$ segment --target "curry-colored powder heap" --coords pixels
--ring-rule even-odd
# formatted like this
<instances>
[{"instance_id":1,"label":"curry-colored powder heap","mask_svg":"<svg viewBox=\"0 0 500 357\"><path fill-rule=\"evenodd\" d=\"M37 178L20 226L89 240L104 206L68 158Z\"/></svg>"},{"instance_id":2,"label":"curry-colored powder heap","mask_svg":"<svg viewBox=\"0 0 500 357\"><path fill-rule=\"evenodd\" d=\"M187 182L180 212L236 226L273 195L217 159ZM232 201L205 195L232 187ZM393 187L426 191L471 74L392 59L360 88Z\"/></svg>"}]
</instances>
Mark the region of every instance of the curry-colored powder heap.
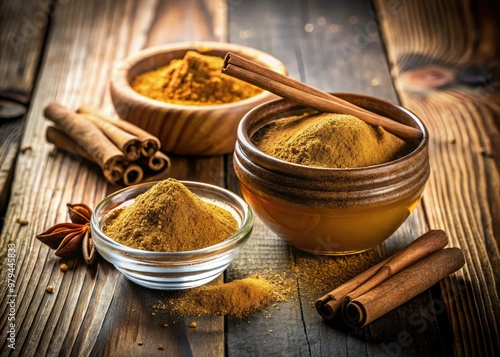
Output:
<instances>
[{"instance_id":1,"label":"curry-colored powder heap","mask_svg":"<svg viewBox=\"0 0 500 357\"><path fill-rule=\"evenodd\" d=\"M181 183L170 178L156 184L146 192L138 196L133 204L122 209L114 211L104 225L104 233L111 238L122 244L133 248L151 251L180 252L205 248L221 242L233 235L238 229L238 224L232 214L214 204L202 200Z\"/></svg>"},{"instance_id":2,"label":"curry-colored powder heap","mask_svg":"<svg viewBox=\"0 0 500 357\"><path fill-rule=\"evenodd\" d=\"M252 85L221 73L221 68L223 64L223 58L205 55L189 50L182 59L174 59L166 66L138 76L131 82L134 90L143 95L156 100L183 105L213 105L230 103L248 98L263 91Z\"/></svg>"},{"instance_id":3,"label":"curry-colored powder heap","mask_svg":"<svg viewBox=\"0 0 500 357\"><path fill-rule=\"evenodd\" d=\"M243 318L249 315L269 307L274 303L278 301L286 301L291 292L290 284L294 283L293 279L286 279L277 273L270 279L266 278L259 274L255 274L247 278L234 280L228 283L201 286L196 288L180 292L175 296L160 302L152 307L159 309L166 310L175 314L183 316L215 316L228 315L239 318Z\"/></svg>"},{"instance_id":4,"label":"curry-colored powder heap","mask_svg":"<svg viewBox=\"0 0 500 357\"><path fill-rule=\"evenodd\" d=\"M264 152L269 155L288 162L309 166L333 168L354 168L379 164L391 161L407 153L408 145L404 141L380 127L374 127L355 117L350 115L323 113L317 113L281 119L264 126L257 131L252 138L255 145Z\"/></svg>"}]
</instances>

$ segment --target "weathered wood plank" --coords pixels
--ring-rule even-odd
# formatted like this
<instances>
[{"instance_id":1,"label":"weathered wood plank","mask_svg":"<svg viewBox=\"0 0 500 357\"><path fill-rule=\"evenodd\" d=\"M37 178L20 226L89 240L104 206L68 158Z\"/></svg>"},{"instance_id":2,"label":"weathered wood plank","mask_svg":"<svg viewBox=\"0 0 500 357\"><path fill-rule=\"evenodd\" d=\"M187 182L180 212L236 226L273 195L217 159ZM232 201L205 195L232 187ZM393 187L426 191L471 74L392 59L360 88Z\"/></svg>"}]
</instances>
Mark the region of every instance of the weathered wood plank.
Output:
<instances>
[{"instance_id":1,"label":"weathered wood plank","mask_svg":"<svg viewBox=\"0 0 500 357\"><path fill-rule=\"evenodd\" d=\"M347 1L337 8L329 7L326 1L314 1L308 3L304 28L312 31L303 33L306 39L301 42L306 81L316 86L329 91L348 91L372 95L397 102L388 69L382 43L377 28L376 15L368 2ZM443 348L436 318L432 316L428 322L429 328L426 334L417 333L409 323L409 318L412 313L427 306L431 295L427 293L393 311L359 332L340 334L332 328L320 328L317 343L314 347L316 352L328 354L331 350L341 353L359 355L376 355L388 353L387 348L396 348L398 334L404 332L408 333L413 342L412 355L426 354L442 354ZM381 246L382 255L387 256L399 250L425 231L425 225L420 224L419 211L416 211L396 233ZM303 310L312 332L318 319L314 310Z\"/></svg>"},{"instance_id":2,"label":"weathered wood plank","mask_svg":"<svg viewBox=\"0 0 500 357\"><path fill-rule=\"evenodd\" d=\"M0 4L0 54L0 91L12 88L26 92L29 96L34 85L47 26L50 18L50 1L46 2L32 0L23 2L5 1ZM6 121L0 119L0 211L2 211L9 195L11 182L22 130L23 122L22 117Z\"/></svg>"},{"instance_id":3,"label":"weathered wood plank","mask_svg":"<svg viewBox=\"0 0 500 357\"><path fill-rule=\"evenodd\" d=\"M36 234L52 224L67 220L65 203L81 201L93 206L106 194L108 188L97 169L61 153L52 154L52 147L44 141L46 123L42 118L42 109L48 102L57 101L74 108L83 103L89 103L111 109L107 87L112 65L125 56L157 41L175 40L164 29L177 24L171 21L168 25L161 21L169 11L168 4L178 7L178 2L95 1L91 2L56 2L55 14L52 19L48 44L22 140L22 145L31 145L33 149L18 157L11 198L1 239L1 257L6 258L8 243L15 244L16 257L16 350L8 350L6 336L8 323L6 310L0 318L2 350L17 355L50 354L55 355L126 354L137 347L138 332L153 339L148 342L177 344L175 351L189 351L196 355L206 348L218 355L223 354L223 318L206 319L198 330L166 329L159 333L148 300L142 299L143 289L125 281L116 270L103 261L90 268L80 262L65 274L59 271L60 260L55 257L52 251L35 239ZM223 185L223 158L209 158L201 160L175 159L173 171L179 179L189 178ZM220 39L204 32L208 28L223 29L224 3L220 1L193 1L188 3L191 9L204 9L198 19L202 19L211 25L190 28L185 35L192 39L203 38ZM8 290L3 283L0 287L1 300L5 307L8 300ZM192 20L187 17L176 17L178 26ZM54 293L48 295L43 291L47 285L54 285ZM17 218L29 219L28 225L21 226L16 223ZM116 321L128 321L124 329L116 329ZM2 265L2 276L6 276L6 266ZM129 325L138 320L141 327ZM147 37L148 33L155 34L153 39Z\"/></svg>"},{"instance_id":4,"label":"weathered wood plank","mask_svg":"<svg viewBox=\"0 0 500 357\"><path fill-rule=\"evenodd\" d=\"M430 149L432 174L424 195L425 213L431 228L444 228L450 235L451 245L462 247L466 256L466 265L459 273L443 282L441 286L452 328L453 352L458 355L496 355L500 349L499 252L498 243L500 232L498 220L500 203L499 154L500 92L498 88L499 32L499 15L497 2L481 1L448 2L402 1L391 8L385 1L375 1L377 9L382 12L381 25L398 92L404 105L418 115L426 123L431 135Z\"/></svg>"},{"instance_id":5,"label":"weathered wood plank","mask_svg":"<svg viewBox=\"0 0 500 357\"><path fill-rule=\"evenodd\" d=\"M433 169L440 168L445 174L432 176L423 204L402 228L380 248L382 255L392 254L430 226L448 230L455 244L467 250L468 266L464 273L442 283L441 295L426 292L359 332L346 333L322 322L309 304L311 293L299 278L294 300L244 321L227 319L227 355L398 355L443 355L454 351L447 343L447 312L455 333L453 349L456 354L492 354L498 350L498 275L500 271L498 250L499 178L498 92L494 84L473 86L455 83L447 89L418 91L404 78L417 65L433 63L454 71L468 64L485 64L495 71L498 52L494 23L486 21L477 25L472 15L483 8L440 2L429 5L436 17L429 17L427 8L408 2L378 2L376 15L382 22L399 92L404 104L425 119L433 137ZM42 135L45 125L41 119L42 107L54 99L73 107L86 102L111 109L107 86L110 69L115 61L143 47L174 40L224 39L226 3L193 0L184 2L59 2L48 40L51 45L47 50L35 99L28 117L23 143L34 148L18 158L12 197L0 242L0 257L5 258L9 241L16 244L16 348L12 355L108 355L112 354L223 355L223 318L196 318L198 329L185 328L192 318L173 323L161 310L153 316L153 304L166 295L134 286L104 261L89 269L81 263L64 274L58 270L59 262L48 249L33 238L35 234L53 223L66 219L64 203L82 201L94 204L109 190L96 170L60 153L53 156ZM333 8L328 1L256 2L229 1L226 6L230 17L231 41L266 50L284 61L293 77L326 90L362 92L396 101L376 24L368 2L348 1ZM257 221L253 238L227 273L228 281L267 267L279 272L290 270L290 264L299 256ZM223 158L189 159L174 157L172 175L177 178L210 182L237 190L237 183L228 157L226 178ZM8 309L0 315L2 353L8 352L6 338ZM465 36L460 19L474 27L463 43L459 39ZM4 307L9 299L6 285L0 283L0 294ZM49 284L56 286L54 294L44 294L44 287ZM18 226L16 218L29 219L28 226ZM419 27L419 19L426 19L425 31ZM2 266L1 275L6 277L6 266ZM164 351L157 350L160 343L166 347ZM477 38L487 39L475 46ZM440 16L453 16L449 22ZM445 312L443 302L450 302Z\"/></svg>"},{"instance_id":6,"label":"weathered wood plank","mask_svg":"<svg viewBox=\"0 0 500 357\"><path fill-rule=\"evenodd\" d=\"M363 93L397 101L388 69L373 10L368 2L345 1L333 8L328 1L311 1L300 4L291 1L281 5L262 1L250 4L242 3L229 11L231 41L259 48L273 54L285 63L291 76L326 91L345 91ZM424 294L413 301L372 324L359 333L346 333L322 322L315 310L310 307L311 300L325 293L308 291L308 286L299 280L297 294L298 303L302 310L301 316L294 315L294 310L283 309L272 312L272 320L264 320L263 315L252 318L251 324L259 323L274 331L270 335L265 327L252 332L253 339L243 338L249 331L241 328L241 323L228 320L228 354L265 353L269 345L279 345L284 355L382 355L397 342L397 334L402 331L402 326L409 326L408 320L412 313L428 305L431 300L429 293ZM229 279L244 276L259 267L270 265L279 272L289 270L297 252L288 248L257 220L251 241L227 273ZM382 248L383 255L391 254L400 249L425 231L425 222L419 216L421 212L417 210L405 224ZM417 333L414 329L409 331L413 340L413 354L441 354L444 348L440 340L440 334L435 316L429 316L427 334ZM302 338L300 343L285 347L278 343L289 339L290 335L305 335L306 347ZM234 190L237 186L236 178L229 176ZM251 343L255 338L263 342L257 345ZM287 329L280 328L286 321ZM374 33L364 33L368 29Z\"/></svg>"},{"instance_id":7,"label":"weathered wood plank","mask_svg":"<svg viewBox=\"0 0 500 357\"><path fill-rule=\"evenodd\" d=\"M294 37L301 14L300 1L276 2L255 1L251 2L238 2L228 8L229 22L229 41L260 49L269 53L284 62L290 76L300 78L300 64L293 49L297 46ZM274 307L250 317L245 321L229 318L227 322L227 352L229 356L298 355L309 355L310 351L302 320L300 302L298 298L298 285L289 302L279 304L280 311ZM241 253L230 266L226 273L226 280L241 279L264 269L269 269L278 274L286 272L290 275L290 248L263 225L264 224L256 218L251 238ZM228 162L228 186L238 193L238 184L232 168L232 162Z\"/></svg>"},{"instance_id":8,"label":"weathered wood plank","mask_svg":"<svg viewBox=\"0 0 500 357\"><path fill-rule=\"evenodd\" d=\"M227 8L226 1L217 0L213 1L203 0L185 0L183 1L163 1L159 2L152 25L149 29L146 47L177 41L200 41L204 40L211 41L227 41Z\"/></svg>"}]
</instances>

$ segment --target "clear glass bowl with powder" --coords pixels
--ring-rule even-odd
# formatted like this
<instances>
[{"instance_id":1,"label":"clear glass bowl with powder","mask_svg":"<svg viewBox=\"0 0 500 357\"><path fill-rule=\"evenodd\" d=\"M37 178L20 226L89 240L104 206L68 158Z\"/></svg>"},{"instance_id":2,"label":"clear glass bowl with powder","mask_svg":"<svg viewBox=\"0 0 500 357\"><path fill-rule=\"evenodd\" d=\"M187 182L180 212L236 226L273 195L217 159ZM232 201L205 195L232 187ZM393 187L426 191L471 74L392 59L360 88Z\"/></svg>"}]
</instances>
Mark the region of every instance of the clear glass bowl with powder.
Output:
<instances>
[{"instance_id":1,"label":"clear glass bowl with powder","mask_svg":"<svg viewBox=\"0 0 500 357\"><path fill-rule=\"evenodd\" d=\"M229 265L243 247L250 235L253 227L253 214L247 203L237 195L223 188L209 184L197 182L181 181L184 185L203 200L220 206L230 212L238 223L239 229L236 233L220 243L209 247L193 251L173 252L154 252L130 248L115 241L103 233L103 227L107 219L113 211L132 204L137 196L145 192L155 184L155 182L140 184L123 189L110 195L98 204L93 213L91 220L91 228L93 240L97 250L102 257L113 265L130 280L138 284L149 288L163 290L174 290L190 288L205 284L219 276Z\"/></svg>"}]
</instances>

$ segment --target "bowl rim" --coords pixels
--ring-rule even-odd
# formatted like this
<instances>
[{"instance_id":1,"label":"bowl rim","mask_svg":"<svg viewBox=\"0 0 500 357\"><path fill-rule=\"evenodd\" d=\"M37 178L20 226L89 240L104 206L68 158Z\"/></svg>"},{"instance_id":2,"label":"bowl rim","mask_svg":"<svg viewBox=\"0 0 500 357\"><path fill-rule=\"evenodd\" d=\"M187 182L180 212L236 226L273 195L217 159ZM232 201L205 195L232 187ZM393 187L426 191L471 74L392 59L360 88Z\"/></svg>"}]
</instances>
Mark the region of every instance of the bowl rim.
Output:
<instances>
[{"instance_id":1,"label":"bowl rim","mask_svg":"<svg viewBox=\"0 0 500 357\"><path fill-rule=\"evenodd\" d=\"M127 57L118 62L114 67L111 76L111 86L118 88L126 95L145 104L155 106L164 109L188 110L193 112L224 109L230 109L252 104L262 102L269 98L275 98L274 94L264 90L260 93L248 98L239 101L222 104L210 105L191 105L175 104L156 100L140 94L133 89L128 79L128 74L131 68L140 62L154 55L167 52L179 50L196 50L200 48L206 48L210 50L231 51L244 56L263 58L262 64L270 68L283 74L287 73L284 63L272 55L260 50L250 47L233 43L226 42L204 41L184 41L149 47Z\"/></svg>"},{"instance_id":2,"label":"bowl rim","mask_svg":"<svg viewBox=\"0 0 500 357\"><path fill-rule=\"evenodd\" d=\"M102 241L107 247L117 251L121 254L127 254L130 258L139 256L142 258L158 258L173 257L178 258L201 255L209 253L217 253L216 255L222 254L231 246L239 240L249 235L253 228L254 215L252 209L244 199L226 188L202 182L178 180L189 189L194 186L200 188L214 190L232 198L243 208L244 216L238 231L223 241L214 245L197 250L193 250L177 252L167 252L143 250L129 247L114 240L105 234L100 228L98 214L106 203L117 196L138 187L150 186L151 187L160 181L152 181L126 187L115 192L107 196L98 203L92 213L90 223L93 239L95 236L94 231L98 233L98 240ZM177 259L180 263L183 259Z\"/></svg>"},{"instance_id":3,"label":"bowl rim","mask_svg":"<svg viewBox=\"0 0 500 357\"><path fill-rule=\"evenodd\" d=\"M422 137L419 141L417 146L410 152L403 156L394 160L374 165L348 168L323 167L302 165L282 160L265 153L256 146L251 139L248 131L243 129L251 116L267 107L279 104L288 104L293 108L294 104L298 108L302 108L307 109L307 107L293 103L283 98L260 104L246 113L238 125L236 145L240 146L243 153L247 151L256 156L259 156L277 168L287 167L293 170L310 170L310 172L316 172L324 174L328 173L353 172L358 172L374 170L379 170L400 164L412 157L417 155L428 146L429 140L429 134L427 129L423 122L411 111L399 105L388 100L369 95L359 93L341 92L331 92L331 94L342 96L351 96L368 99L368 100L381 102L385 105L401 111L413 120L413 121L422 132ZM265 125L272 121L268 121Z\"/></svg>"}]
</instances>

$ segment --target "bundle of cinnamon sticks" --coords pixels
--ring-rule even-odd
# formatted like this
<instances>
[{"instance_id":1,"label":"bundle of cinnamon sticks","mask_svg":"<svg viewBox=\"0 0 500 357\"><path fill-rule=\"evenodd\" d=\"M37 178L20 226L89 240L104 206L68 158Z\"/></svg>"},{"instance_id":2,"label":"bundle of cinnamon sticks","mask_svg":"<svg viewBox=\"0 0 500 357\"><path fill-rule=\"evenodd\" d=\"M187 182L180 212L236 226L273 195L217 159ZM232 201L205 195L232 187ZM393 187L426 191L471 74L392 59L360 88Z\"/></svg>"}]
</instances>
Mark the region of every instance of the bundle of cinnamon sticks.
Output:
<instances>
[{"instance_id":1,"label":"bundle of cinnamon sticks","mask_svg":"<svg viewBox=\"0 0 500 357\"><path fill-rule=\"evenodd\" d=\"M464 256L460 248L444 248L448 243L448 238L445 232L441 230L432 230L418 238L401 251L386 259L330 292L317 300L315 305L318 312L324 319L331 320L340 315L346 324L355 328L361 328L419 294L462 267L465 262Z\"/></svg>"},{"instance_id":2,"label":"bundle of cinnamon sticks","mask_svg":"<svg viewBox=\"0 0 500 357\"><path fill-rule=\"evenodd\" d=\"M164 177L170 166L170 158L160 151L160 142L156 137L136 126L124 120L106 115L98 109L87 106L81 106L76 113L57 103L51 103L45 109L44 114L46 118L52 121L55 125L47 128L46 135L47 140L58 148L67 151L99 165L107 181L113 184L133 185L143 181Z\"/></svg>"}]
</instances>

